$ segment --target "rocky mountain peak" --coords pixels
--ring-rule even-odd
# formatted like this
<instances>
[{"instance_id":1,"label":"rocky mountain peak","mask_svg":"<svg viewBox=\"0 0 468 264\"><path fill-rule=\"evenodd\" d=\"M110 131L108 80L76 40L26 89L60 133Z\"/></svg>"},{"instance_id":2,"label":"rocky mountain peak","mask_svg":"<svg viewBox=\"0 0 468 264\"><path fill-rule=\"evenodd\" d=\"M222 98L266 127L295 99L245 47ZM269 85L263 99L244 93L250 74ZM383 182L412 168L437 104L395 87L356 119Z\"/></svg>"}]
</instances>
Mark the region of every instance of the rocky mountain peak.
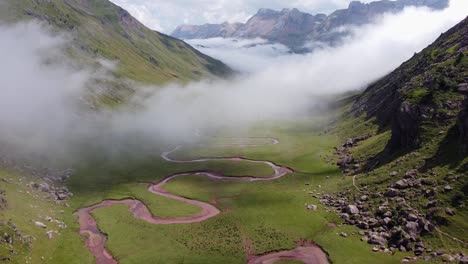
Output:
<instances>
[{"instance_id":1,"label":"rocky mountain peak","mask_svg":"<svg viewBox=\"0 0 468 264\"><path fill-rule=\"evenodd\" d=\"M348 9L353 10L351 9L360 8L365 5L365 4L359 1L353 1L348 5Z\"/></svg>"},{"instance_id":2,"label":"rocky mountain peak","mask_svg":"<svg viewBox=\"0 0 468 264\"><path fill-rule=\"evenodd\" d=\"M337 10L328 16L324 14L313 15L308 13L302 12L296 8L291 9L287 8L277 11L267 8L262 8L244 24L229 24L224 23L216 26L212 25L209 29L206 25L195 26L189 30L177 29L172 33L172 36L185 39L219 37L256 38L264 38L272 42L276 42L286 45L294 51L300 52L304 51L304 44L310 41L316 41L331 44L331 45L339 43L346 34L342 32L334 31L338 27L349 25L360 25L372 23L376 17L385 13L395 13L401 11L407 6L425 6L435 9L442 9L448 6L449 0L382 0L369 3L363 3L359 1L352 1L346 9Z\"/></svg>"}]
</instances>

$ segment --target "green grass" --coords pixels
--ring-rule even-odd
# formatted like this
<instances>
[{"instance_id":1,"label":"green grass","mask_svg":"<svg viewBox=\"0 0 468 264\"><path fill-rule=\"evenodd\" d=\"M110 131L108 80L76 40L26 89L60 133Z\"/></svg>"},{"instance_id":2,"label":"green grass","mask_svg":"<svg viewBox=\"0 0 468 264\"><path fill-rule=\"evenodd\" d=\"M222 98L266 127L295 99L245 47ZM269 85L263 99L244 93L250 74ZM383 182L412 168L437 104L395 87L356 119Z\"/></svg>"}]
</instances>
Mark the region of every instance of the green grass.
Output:
<instances>
[{"instance_id":1,"label":"green grass","mask_svg":"<svg viewBox=\"0 0 468 264\"><path fill-rule=\"evenodd\" d=\"M179 178L167 184L165 188L178 195L207 202L216 202L216 206L221 210L221 214L204 222L184 225L151 225L139 220L134 219L125 206L116 206L99 210L94 214L102 231L109 234L108 249L123 263L245 263L247 258L247 244L254 254L260 254L281 249L293 249L299 239L308 239L318 242L330 255L334 263L347 263L346 259L351 259L353 263L394 263L402 257L371 253L371 247L355 238L344 239L336 234L344 230L350 233L358 231L352 227L329 227L327 223L342 223L335 214L326 212L324 206L319 206L319 212L306 211L306 204L320 204L308 192L313 191L323 193L351 187L351 178L343 178L335 166L324 161L332 152L332 147L338 144L338 137L333 135L319 135L318 128L322 123L311 120L301 120L297 122L288 122L278 125L265 124L248 131L251 136L269 136L280 139L280 144L259 147L191 148L173 154L181 158L191 158L222 156L241 156L253 159L268 160L295 168L298 172L274 181L262 182L216 182L203 177L189 177ZM122 183L111 184L104 192L81 192L76 190L77 195L71 203L74 208L103 197L114 198L135 197L144 201L155 215L170 217L188 215L194 212L190 206L174 201L162 201L160 197L145 196L145 185L127 182L127 178L133 177L133 181L151 181L173 172L213 165L199 164L177 164L153 162L157 166L150 166L142 170L128 170L128 174L116 173L114 177L123 177ZM204 140L208 144L229 144L233 139L212 138ZM89 186L98 174L93 173L93 177L79 180ZM247 168L253 176L263 168ZM222 164L222 169L228 169L232 164ZM74 185L76 189L85 185ZM231 134L219 132L222 136ZM347 244L344 251L342 244ZM133 167L130 163L125 167Z\"/></svg>"},{"instance_id":2,"label":"green grass","mask_svg":"<svg viewBox=\"0 0 468 264\"><path fill-rule=\"evenodd\" d=\"M258 163L230 161L213 161L198 163L178 163L166 162L157 156L152 158L140 158L134 159L128 158L126 163L114 161L105 162L105 161L93 163L77 171L77 175L70 180L68 184L76 196L71 202L72 206L78 208L86 205L95 204L105 199L120 199L130 197L141 197L145 191L144 184L135 188L135 182L145 183L156 182L172 174L188 171L210 171L223 173L228 176L244 176L248 175L259 176L268 176L274 173L272 168L264 164Z\"/></svg>"},{"instance_id":3,"label":"green grass","mask_svg":"<svg viewBox=\"0 0 468 264\"><path fill-rule=\"evenodd\" d=\"M7 0L8 7L0 11L0 23L22 21L40 17L55 28L55 30L67 33L73 32L74 42L72 48L77 59L81 61L93 60L97 58L105 58L109 60L118 62L118 67L115 73L115 77L127 78L145 83L156 84L162 84L172 81L186 82L190 80L198 80L204 77L225 76L230 73L230 69L221 62L200 53L182 41L170 37L151 30L139 23L129 22L123 18L122 14L118 7L109 1L96 0L88 1L86 5L76 0L65 1L61 0L52 0L45 3L26 0Z\"/></svg>"},{"instance_id":4,"label":"green grass","mask_svg":"<svg viewBox=\"0 0 468 264\"><path fill-rule=\"evenodd\" d=\"M187 198L214 203L221 211L220 215L200 223L177 225L153 225L133 218L126 206L120 205L98 210L93 213L101 230L109 236L107 247L121 263L245 263L247 259L247 245L252 253L259 254L279 250L295 249L297 240L305 239L314 241L324 248L333 263L396 263L406 255L399 253L394 255L372 253L370 245L360 241L355 227L341 225L341 221L335 213L330 213L308 192L329 193L352 187L352 179L343 177L334 165L326 162L332 155L333 147L340 144L340 133L330 133L324 136L320 131L323 123L312 120L300 120L274 124L263 124L249 130L249 136L268 136L280 139L280 144L255 147L212 147L216 145L233 143L231 138L207 138L203 141L209 148L192 146L173 154L180 158L193 158L223 156L241 156L252 159L267 160L294 168L297 172L274 181L260 182L216 182L200 176L178 178L164 186L168 191ZM9 198L22 204L14 210L15 219L25 231L39 238L29 255L36 260L45 254L43 247L56 248L46 254L47 263L91 263L91 258L77 232L76 219L70 214L77 208L99 202L103 199L115 199L134 198L143 201L154 215L165 218L187 216L200 212L197 207L152 194L147 191L148 183L161 179L170 174L188 170L217 169L233 176L246 174L253 175L269 173L270 168L259 164L228 162L217 162L178 164L163 161L157 154L162 150L144 158L126 157L124 163L98 160L81 168L69 184L76 196L70 201L71 208L64 208L63 220L69 225L58 241L49 241L42 232L23 219L33 219L27 206L31 202L42 204L33 215L56 207L47 202L37 201L21 192ZM381 152L390 135L388 131L360 143L352 152L363 157ZM377 169L372 173L358 176L358 184L384 186L392 181L388 174L390 164ZM444 237L433 236L424 238L429 246L464 250L460 246ZM467 227L462 224L467 215L465 211L457 211L457 216L451 219L458 230L451 227L443 230L455 236ZM402 157L407 160L401 170L409 169L421 160ZM306 204L318 204L320 209L316 212L306 211ZM369 125L352 124L366 133L374 129ZM339 232L348 232L349 238L341 238ZM339 227L329 227L327 223L334 223ZM220 135L231 136L226 132L220 131ZM262 140L253 139L250 143L257 143Z\"/></svg>"},{"instance_id":5,"label":"green grass","mask_svg":"<svg viewBox=\"0 0 468 264\"><path fill-rule=\"evenodd\" d=\"M411 90L410 94L406 97L406 101L407 100L411 103L417 104L418 103L427 95L429 94L429 91L427 89L423 88L418 88Z\"/></svg>"},{"instance_id":6,"label":"green grass","mask_svg":"<svg viewBox=\"0 0 468 264\"><path fill-rule=\"evenodd\" d=\"M35 192L31 190L26 186L33 178L2 170L0 170L0 178L8 179L11 183L0 182L0 188L6 191L6 198L8 202L8 209L4 211L0 211L1 218L14 223L23 235L28 235L34 237L31 246L31 250L26 248L18 252L18 255L13 257L13 263L25 263L27 260L30 263L74 263L79 264L86 263L93 264L93 258L84 246L84 241L78 236L78 228L76 220L72 213L72 209L62 205L56 205L46 198L44 193ZM46 217L47 216L61 220L69 226L65 229L59 228L56 223L50 223L39 217ZM57 230L61 234L54 234L53 239L47 239L46 230ZM48 228L44 229L35 225L32 221L40 221L46 224Z\"/></svg>"},{"instance_id":7,"label":"green grass","mask_svg":"<svg viewBox=\"0 0 468 264\"><path fill-rule=\"evenodd\" d=\"M424 177L442 186L451 185L457 190L461 190L466 182L466 172L462 168L468 162L468 158L461 158L457 150L457 142L452 132L455 120L443 123L422 122L422 147L409 152L396 153L397 155L388 156L386 162L383 162L376 168L369 172L358 174L356 178L357 185L361 187L367 186L370 192L382 192L391 184L404 177L405 172L413 168L427 166L435 171L435 176L420 174L419 178ZM450 202L455 191L447 194L438 189L436 199L444 217L449 220L449 225L444 225L439 228L452 236L462 240L464 232L468 227L465 220L468 213L465 207L457 207L457 215L451 217L443 213L446 207L455 208ZM355 158L366 160L383 151L391 136L391 131L384 130L367 140L360 143L351 150ZM435 232L431 235L422 237L427 247L435 249L440 248L455 251L466 252L466 246L454 241L445 235ZM360 119L355 119L355 124L347 119L335 128L340 133L364 126L367 121ZM427 213L425 206L430 200L422 196L408 199L408 203L423 213ZM454 100L451 92L440 93L436 92L435 99L441 102L448 100ZM459 181L448 183L445 178L450 174L462 176ZM393 171L397 172L396 177L389 174ZM359 194L354 190L355 196Z\"/></svg>"},{"instance_id":8,"label":"green grass","mask_svg":"<svg viewBox=\"0 0 468 264\"><path fill-rule=\"evenodd\" d=\"M378 154L384 150L387 143L390 140L391 136L391 131L386 131L386 132L378 134L378 135L372 137L365 141L360 143L355 147L351 150L353 154L353 156L359 159L365 159L365 158L374 156Z\"/></svg>"},{"instance_id":9,"label":"green grass","mask_svg":"<svg viewBox=\"0 0 468 264\"><path fill-rule=\"evenodd\" d=\"M294 168L297 172L274 181L260 182L216 182L203 177L190 177L178 178L164 187L171 192L189 198L214 203L221 211L220 215L200 223L177 225L153 225L133 218L127 207L120 205L98 210L93 213L101 230L110 237L106 246L121 263L246 263L248 250L255 254L261 254L272 251L294 249L298 240L305 239L317 242L328 252L333 263L396 263L403 255L371 254L371 247L352 234L346 239L339 236L339 232L357 233L357 229L347 226L340 226L341 221L334 212L329 214L321 204L316 212L306 211L306 204L319 204L318 199L313 198L308 192L326 193L352 187L351 178L344 178L334 165L326 162L332 155L333 147L339 144L339 136L335 134L324 135L320 132L324 123L316 120L300 120L272 124L262 124L248 131L251 136L268 136L280 139L280 144L255 147L235 147L185 148L173 155L184 157L242 156L250 159L268 160ZM63 234L58 244L46 244L54 242L39 236L42 231L24 222L28 233L38 232L38 245L32 250L35 259L40 258L43 245L57 249L48 252L46 257L52 258L49 263L60 263L59 260L68 263L91 263L91 258L77 232L76 220L71 213L80 207L97 203L104 199L115 199L134 198L143 201L154 215L165 218L187 216L199 212L199 208L177 201L151 194L147 190L148 183L161 179L170 174L188 170L215 169L230 175L259 175L272 173L270 168L261 164L230 162L216 162L177 164L163 161L157 154L162 152L163 148L151 155L140 158L125 156L125 163L99 160L81 167L68 184L75 195L70 202L71 208L65 208L64 220L70 226ZM203 142L208 146L233 143L231 138L206 138ZM22 201L25 193L19 193L13 200L21 201L24 206L29 202ZM18 215L28 212L27 207L17 209ZM227 132L219 131L220 136L232 136ZM20 216L14 220L19 221L30 217ZM339 227L329 227L327 223L335 223ZM258 143L263 140L254 139L250 143ZM46 203L47 208L56 206Z\"/></svg>"},{"instance_id":10,"label":"green grass","mask_svg":"<svg viewBox=\"0 0 468 264\"><path fill-rule=\"evenodd\" d=\"M460 46L460 43L458 43L454 45L448 49L447 50L447 54L453 54L457 51Z\"/></svg>"}]
</instances>

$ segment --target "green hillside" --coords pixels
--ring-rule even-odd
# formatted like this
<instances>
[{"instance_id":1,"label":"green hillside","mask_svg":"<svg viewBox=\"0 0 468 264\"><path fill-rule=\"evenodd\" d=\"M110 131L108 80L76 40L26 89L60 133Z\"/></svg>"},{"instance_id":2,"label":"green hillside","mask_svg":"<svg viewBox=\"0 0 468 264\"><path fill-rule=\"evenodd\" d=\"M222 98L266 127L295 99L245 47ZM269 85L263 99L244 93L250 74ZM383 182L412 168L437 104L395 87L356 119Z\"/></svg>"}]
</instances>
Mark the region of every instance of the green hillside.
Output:
<instances>
[{"instance_id":1,"label":"green hillside","mask_svg":"<svg viewBox=\"0 0 468 264\"><path fill-rule=\"evenodd\" d=\"M368 87L363 93L351 99L351 103L347 104L335 130L345 143L337 149L338 164L345 173L353 177L353 187L339 192L328 199L327 204L344 210L349 205L357 205L362 210L356 215L341 215L345 222L365 230L368 240L401 251L412 251L417 255L440 261L459 258L461 252L466 252L468 241L466 237L468 211L466 206L468 202L468 110L468 18L437 38L435 42L391 73ZM441 248L451 249L435 257L431 251ZM335 202L344 197L350 200L343 205Z\"/></svg>"},{"instance_id":2,"label":"green hillside","mask_svg":"<svg viewBox=\"0 0 468 264\"><path fill-rule=\"evenodd\" d=\"M231 73L230 69L221 62L199 52L184 42L149 29L139 22L125 10L106 0L6 0L6 5L0 9L0 21L7 22L23 21L33 19L37 19L51 25L60 31L72 33L74 49L71 53L80 59L84 55L90 58L100 57L119 62L116 76L128 78L146 83L161 84L170 81L184 81L201 79L203 77L225 76Z\"/></svg>"}]
</instances>

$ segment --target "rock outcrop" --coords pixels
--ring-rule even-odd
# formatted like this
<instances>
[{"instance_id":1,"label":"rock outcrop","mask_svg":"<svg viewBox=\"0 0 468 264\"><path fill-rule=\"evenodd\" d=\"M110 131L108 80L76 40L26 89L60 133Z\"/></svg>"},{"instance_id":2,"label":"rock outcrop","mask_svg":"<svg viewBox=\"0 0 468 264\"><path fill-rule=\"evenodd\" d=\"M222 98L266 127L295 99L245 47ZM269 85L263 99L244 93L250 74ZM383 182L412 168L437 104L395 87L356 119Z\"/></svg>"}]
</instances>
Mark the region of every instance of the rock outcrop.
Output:
<instances>
[{"instance_id":1,"label":"rock outcrop","mask_svg":"<svg viewBox=\"0 0 468 264\"><path fill-rule=\"evenodd\" d=\"M457 123L460 136L460 142L466 146L467 138L467 104L466 95L468 91L468 78L466 74L467 69L468 37L468 18L444 34L431 45L402 65L390 74L371 85L367 89L358 99L353 106L351 111L357 116L364 115L369 119L375 119L378 125L383 129L390 127L392 136L386 148L392 152L404 149L418 148L422 142L422 132L437 128L442 135ZM428 128L423 130L424 125Z\"/></svg>"}]
</instances>

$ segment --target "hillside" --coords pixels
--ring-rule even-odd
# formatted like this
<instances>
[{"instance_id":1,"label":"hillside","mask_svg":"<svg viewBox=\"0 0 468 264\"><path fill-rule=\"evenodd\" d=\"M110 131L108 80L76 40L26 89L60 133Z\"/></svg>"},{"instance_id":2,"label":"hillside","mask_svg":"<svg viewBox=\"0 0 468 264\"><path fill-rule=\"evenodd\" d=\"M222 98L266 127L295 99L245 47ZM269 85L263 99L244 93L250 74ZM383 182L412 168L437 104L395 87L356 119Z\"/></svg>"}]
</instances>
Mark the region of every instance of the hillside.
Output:
<instances>
[{"instance_id":1,"label":"hillside","mask_svg":"<svg viewBox=\"0 0 468 264\"><path fill-rule=\"evenodd\" d=\"M389 1L385 0L368 3L362 3L358 1L354 1L349 4L348 8L335 11L329 15L321 14L317 14L313 15L308 13L302 12L295 8L278 11L262 8L244 24L240 23L230 24L231 23L196 25L182 25L175 29L171 35L178 38L185 39L200 39L218 37L229 38L263 38L273 42L284 44L295 51L301 51L306 42L322 42L330 44L337 44L347 33L339 32L336 29L342 26L348 26L368 24L373 22L380 15L387 13L396 13L402 11L405 7L412 6L426 6L435 9L442 9L448 6L448 0L425 0L421 1L411 0L407 0Z\"/></svg>"},{"instance_id":2,"label":"hillside","mask_svg":"<svg viewBox=\"0 0 468 264\"><path fill-rule=\"evenodd\" d=\"M371 244L401 251L413 251L418 256L446 261L459 258L458 252L465 252L468 242L462 232L468 228L466 223L468 195L467 109L468 73L468 17L460 23L442 35L431 45L389 74L371 85L346 107L346 112L334 128L345 142L336 151L338 158L337 163L344 172L353 178L353 188L342 191L332 196L324 195L323 203L337 208L346 223L363 229L364 240ZM451 248L450 253L432 254L432 249Z\"/></svg>"},{"instance_id":3,"label":"hillside","mask_svg":"<svg viewBox=\"0 0 468 264\"><path fill-rule=\"evenodd\" d=\"M119 62L116 76L127 78L147 83L161 84L173 80L187 81L204 77L225 76L232 71L221 62L199 52L184 42L149 29L134 18L125 10L106 0L91 0L87 1L79 0L7 0L7 6L0 9L0 21L9 22L38 19L53 26L58 30L71 33L73 37L73 43L75 51L71 53L78 57L86 56L90 58L100 57Z\"/></svg>"}]
</instances>

